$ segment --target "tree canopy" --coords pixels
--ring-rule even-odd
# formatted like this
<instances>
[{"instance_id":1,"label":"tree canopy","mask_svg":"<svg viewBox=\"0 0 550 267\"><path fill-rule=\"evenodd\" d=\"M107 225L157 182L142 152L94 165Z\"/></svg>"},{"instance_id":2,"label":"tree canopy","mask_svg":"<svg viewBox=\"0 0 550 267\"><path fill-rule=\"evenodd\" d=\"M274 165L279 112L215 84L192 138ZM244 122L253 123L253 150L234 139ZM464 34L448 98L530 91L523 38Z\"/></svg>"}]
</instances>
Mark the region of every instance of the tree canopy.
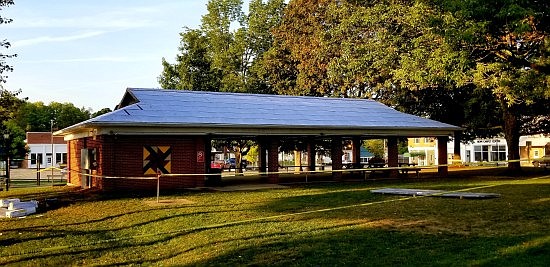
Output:
<instances>
[{"instance_id":1,"label":"tree canopy","mask_svg":"<svg viewBox=\"0 0 550 267\"><path fill-rule=\"evenodd\" d=\"M465 140L504 134L507 140L510 161L519 159L519 134L550 133L550 36L550 5L545 1L420 0L416 1L394 0L357 1L353 0L292 0L285 6L283 1L251 1L249 15L242 14L241 1L210 0L200 29L187 29L182 35L182 42L176 64L163 63L164 71L159 80L164 87L220 91L274 93L278 94L367 98L378 100L402 111L457 125L465 129ZM519 162L512 162L509 169L519 169Z\"/></svg>"},{"instance_id":2,"label":"tree canopy","mask_svg":"<svg viewBox=\"0 0 550 267\"><path fill-rule=\"evenodd\" d=\"M27 102L20 107L15 117L15 120L18 126L27 131L40 132L49 132L51 128L58 129L64 128L91 118L91 113L89 109L75 107L72 103L64 103L52 102L46 106L43 102Z\"/></svg>"}]
</instances>

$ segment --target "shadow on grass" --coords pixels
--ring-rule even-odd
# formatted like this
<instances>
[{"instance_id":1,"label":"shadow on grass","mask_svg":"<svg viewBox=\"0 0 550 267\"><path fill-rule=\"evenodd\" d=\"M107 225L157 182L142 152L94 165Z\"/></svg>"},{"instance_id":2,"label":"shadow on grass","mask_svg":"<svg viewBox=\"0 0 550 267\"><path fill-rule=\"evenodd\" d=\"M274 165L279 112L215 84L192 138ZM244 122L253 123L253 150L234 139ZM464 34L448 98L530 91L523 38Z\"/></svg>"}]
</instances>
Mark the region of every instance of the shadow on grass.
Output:
<instances>
[{"instance_id":1,"label":"shadow on grass","mask_svg":"<svg viewBox=\"0 0 550 267\"><path fill-rule=\"evenodd\" d=\"M318 234L304 234L281 240L274 240L229 251L222 255L194 263L199 266L234 266L245 265L262 266L266 265L285 266L465 266L476 265L499 266L543 266L550 261L550 243L545 243L526 249L507 254L503 253L506 248L518 245L530 239L499 237L466 237L458 235L448 235L440 234L432 235L374 229L355 229L328 231Z\"/></svg>"}]
</instances>

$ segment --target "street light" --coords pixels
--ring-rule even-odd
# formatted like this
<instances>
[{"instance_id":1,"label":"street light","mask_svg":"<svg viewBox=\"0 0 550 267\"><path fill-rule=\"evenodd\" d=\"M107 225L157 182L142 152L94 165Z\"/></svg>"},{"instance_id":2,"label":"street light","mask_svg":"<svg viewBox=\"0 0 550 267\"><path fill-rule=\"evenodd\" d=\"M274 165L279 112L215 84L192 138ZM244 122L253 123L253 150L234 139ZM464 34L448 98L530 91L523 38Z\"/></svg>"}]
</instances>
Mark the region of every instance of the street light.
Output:
<instances>
[{"instance_id":1,"label":"street light","mask_svg":"<svg viewBox=\"0 0 550 267\"><path fill-rule=\"evenodd\" d=\"M5 181L6 187L6 191L10 190L9 189L10 181L10 165L9 148L8 144L9 134L8 132L4 132L3 136L4 140L4 153L6 157L6 171L5 169L6 175L6 183Z\"/></svg>"}]
</instances>

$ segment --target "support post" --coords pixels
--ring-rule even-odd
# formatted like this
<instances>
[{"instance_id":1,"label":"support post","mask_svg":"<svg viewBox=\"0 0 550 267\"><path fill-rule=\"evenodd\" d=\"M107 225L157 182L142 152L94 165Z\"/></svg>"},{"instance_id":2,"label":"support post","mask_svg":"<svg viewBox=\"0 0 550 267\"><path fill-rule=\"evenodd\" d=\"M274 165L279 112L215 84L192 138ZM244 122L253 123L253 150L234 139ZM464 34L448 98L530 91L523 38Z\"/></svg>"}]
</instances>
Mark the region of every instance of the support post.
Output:
<instances>
[{"instance_id":1,"label":"support post","mask_svg":"<svg viewBox=\"0 0 550 267\"><path fill-rule=\"evenodd\" d=\"M361 141L360 137L353 137L352 142L352 161L354 164L354 168L361 168L361 158L360 160L361 154Z\"/></svg>"},{"instance_id":2,"label":"support post","mask_svg":"<svg viewBox=\"0 0 550 267\"><path fill-rule=\"evenodd\" d=\"M388 159L388 167L398 167L398 138L396 137L390 137L387 139ZM389 173L390 178L394 178L398 177L398 170L396 169L391 169Z\"/></svg>"},{"instance_id":3,"label":"support post","mask_svg":"<svg viewBox=\"0 0 550 267\"><path fill-rule=\"evenodd\" d=\"M448 165L447 154L447 144L449 139L448 136L439 136L438 138L437 136L438 150L438 175L441 177L447 177L448 175L448 168L447 163Z\"/></svg>"},{"instance_id":4,"label":"support post","mask_svg":"<svg viewBox=\"0 0 550 267\"><path fill-rule=\"evenodd\" d=\"M342 180L342 174L343 173L338 170L342 170L342 153L343 155L342 147L343 149L342 142L342 138L340 137L334 137L332 138L331 147L331 151L332 167L333 173L332 171L332 176L334 180L338 181Z\"/></svg>"},{"instance_id":5,"label":"support post","mask_svg":"<svg viewBox=\"0 0 550 267\"><path fill-rule=\"evenodd\" d=\"M278 153L279 149L279 140L275 139L271 139L269 142L268 153L268 182L271 183L278 183L279 181L279 176L278 172L279 170Z\"/></svg>"},{"instance_id":6,"label":"support post","mask_svg":"<svg viewBox=\"0 0 550 267\"><path fill-rule=\"evenodd\" d=\"M261 138L257 140L259 141L258 142L259 156L258 161L259 171L261 175L265 175L265 173L267 170L267 151L268 145L265 139Z\"/></svg>"},{"instance_id":7,"label":"support post","mask_svg":"<svg viewBox=\"0 0 550 267\"><path fill-rule=\"evenodd\" d=\"M313 140L308 140L307 144L308 162L308 171L315 171L316 169L316 153L315 144Z\"/></svg>"}]
</instances>

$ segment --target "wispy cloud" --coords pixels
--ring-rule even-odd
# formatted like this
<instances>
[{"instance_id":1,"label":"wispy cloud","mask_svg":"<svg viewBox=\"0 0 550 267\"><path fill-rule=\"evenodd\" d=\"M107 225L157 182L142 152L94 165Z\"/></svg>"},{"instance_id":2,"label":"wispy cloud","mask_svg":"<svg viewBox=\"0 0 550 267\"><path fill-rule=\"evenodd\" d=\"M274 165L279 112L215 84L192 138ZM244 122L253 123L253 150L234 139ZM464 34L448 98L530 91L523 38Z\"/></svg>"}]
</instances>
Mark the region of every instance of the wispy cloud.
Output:
<instances>
[{"instance_id":1,"label":"wispy cloud","mask_svg":"<svg viewBox=\"0 0 550 267\"><path fill-rule=\"evenodd\" d=\"M152 61L150 60L158 61L158 57L124 57L106 56L101 57L78 58L60 59L56 59L34 60L24 61L24 63L42 64L43 63L74 63L95 62L107 62L122 63L137 62Z\"/></svg>"},{"instance_id":2,"label":"wispy cloud","mask_svg":"<svg viewBox=\"0 0 550 267\"><path fill-rule=\"evenodd\" d=\"M21 47L35 45L44 43L59 42L65 42L72 41L89 38L98 36L107 33L107 31L91 31L87 32L78 34L62 36L43 36L27 39L15 41L12 44L14 48L19 48Z\"/></svg>"},{"instance_id":3,"label":"wispy cloud","mask_svg":"<svg viewBox=\"0 0 550 267\"><path fill-rule=\"evenodd\" d=\"M36 14L29 17L19 18L12 23L7 25L8 27L19 28L69 28L118 30L123 29L139 28L152 26L158 24L153 17L162 15L162 10L157 7L133 7L131 8L124 8L91 14L84 12L80 15L72 13L67 13L73 15L61 17L46 17Z\"/></svg>"}]
</instances>

